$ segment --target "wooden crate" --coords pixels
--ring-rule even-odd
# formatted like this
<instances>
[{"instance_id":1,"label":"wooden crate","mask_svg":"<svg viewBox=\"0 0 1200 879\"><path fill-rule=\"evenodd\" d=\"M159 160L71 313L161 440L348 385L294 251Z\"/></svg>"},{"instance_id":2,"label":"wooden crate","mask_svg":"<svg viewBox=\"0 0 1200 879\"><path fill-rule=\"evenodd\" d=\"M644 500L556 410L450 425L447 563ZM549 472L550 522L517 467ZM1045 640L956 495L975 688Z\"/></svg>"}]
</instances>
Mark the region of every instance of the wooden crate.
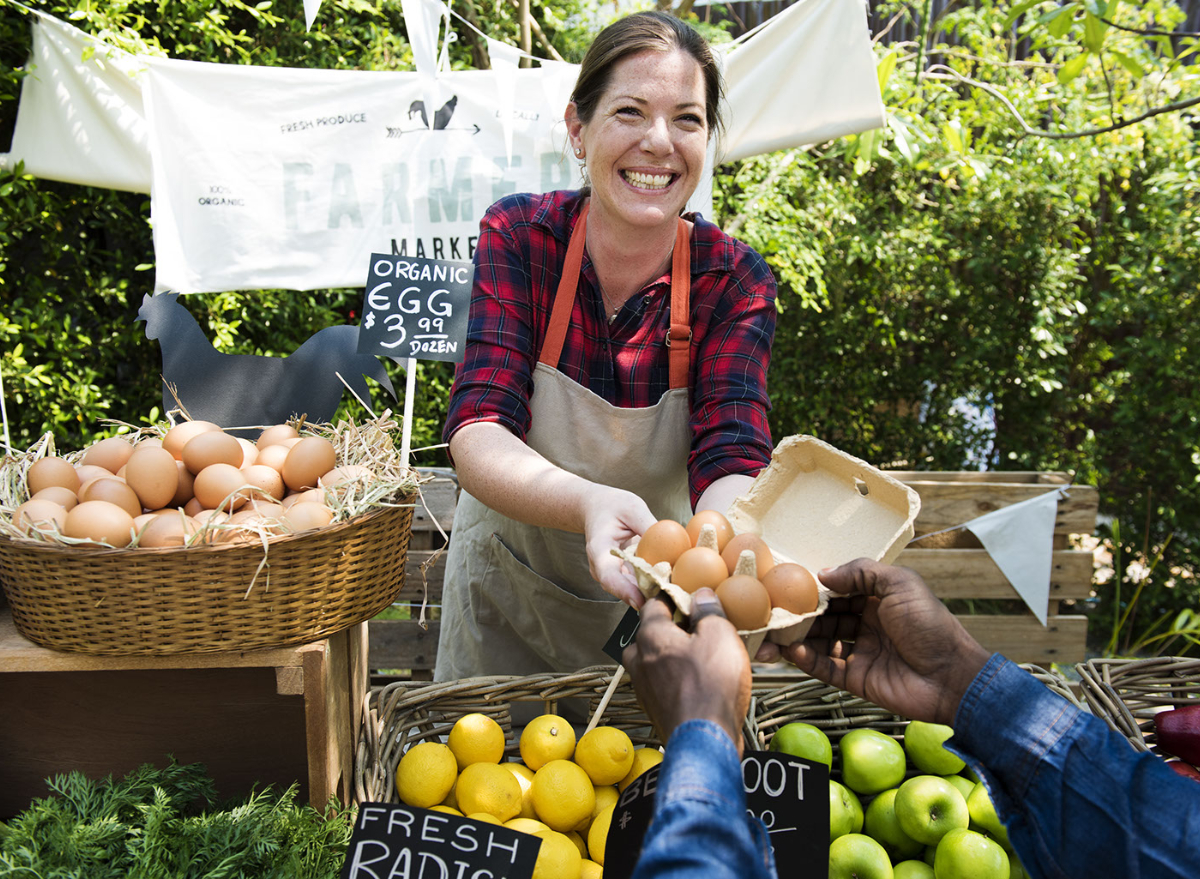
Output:
<instances>
[{"instance_id":1,"label":"wooden crate","mask_svg":"<svg viewBox=\"0 0 1200 879\"><path fill-rule=\"evenodd\" d=\"M169 755L183 763L204 762L222 798L244 795L255 785L274 784L279 790L298 782L301 800L322 809L333 797L350 804L354 755L367 685L365 623L302 647L170 656L97 656L49 650L29 642L14 627L9 608L0 609L0 771L0 819L11 817L28 806L31 799L49 794L43 779L77 769L92 778L123 775L145 763L164 766Z\"/></svg>"},{"instance_id":2,"label":"wooden crate","mask_svg":"<svg viewBox=\"0 0 1200 879\"><path fill-rule=\"evenodd\" d=\"M1087 618L1062 605L1091 595L1093 563L1090 552L1071 547L1071 535L1093 533L1098 501L1094 487L1074 485L1065 499L1060 500L1054 531L1048 626L1043 627L1020 601L1019 596L972 533L961 530L928 538L903 551L896 562L919 571L936 594L956 609L969 602L987 602L991 612L958 612L965 626L985 647L1002 652L1016 662L1044 665L1082 661L1085 657ZM444 559L442 532L450 534L459 489L452 470L444 470L421 488L425 503L418 502L413 519L404 587L399 601L411 609L411 620L371 620L370 625L370 665L376 685L400 678L430 680L436 657ZM946 531L993 510L1037 496L1069 482L1067 474L1051 472L888 471L890 475L911 486L920 494L922 505L915 527L917 535ZM427 584L426 627L416 622L423 597L422 567L433 560L424 573ZM1000 601L1009 606L995 612Z\"/></svg>"},{"instance_id":3,"label":"wooden crate","mask_svg":"<svg viewBox=\"0 0 1200 879\"><path fill-rule=\"evenodd\" d=\"M1057 486L1070 485L1069 474L1054 472L1002 472L892 471L888 474L911 486L921 496L921 510L915 525L916 536L935 535L909 545L895 562L918 571L938 596L950 605L969 632L987 648L1003 653L1016 662L1043 664L1082 662L1086 651L1087 616L1073 611L1070 603L1091 597L1093 578L1093 556L1089 550L1072 546L1072 536L1093 534L1098 506L1098 493L1093 486L1072 485L1066 497L1059 500L1053 535L1049 615L1045 627L1038 621L974 535L964 529L938 534L992 511L1041 495ZM985 612L970 607L983 604Z\"/></svg>"}]
</instances>

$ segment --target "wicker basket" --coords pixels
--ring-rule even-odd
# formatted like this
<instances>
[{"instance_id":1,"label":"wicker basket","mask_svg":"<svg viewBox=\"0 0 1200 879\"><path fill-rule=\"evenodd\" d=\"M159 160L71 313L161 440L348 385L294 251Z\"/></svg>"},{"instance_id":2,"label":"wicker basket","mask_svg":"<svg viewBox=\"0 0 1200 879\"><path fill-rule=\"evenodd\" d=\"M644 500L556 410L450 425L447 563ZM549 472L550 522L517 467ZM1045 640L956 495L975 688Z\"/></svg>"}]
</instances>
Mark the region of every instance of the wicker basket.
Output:
<instances>
[{"instance_id":1,"label":"wicker basket","mask_svg":"<svg viewBox=\"0 0 1200 879\"><path fill-rule=\"evenodd\" d=\"M756 737L755 748L766 749L777 729L790 722L802 721L822 729L830 739L834 755L832 777L840 782L840 741L845 734L855 729L870 728L902 741L905 728L910 721L864 699L806 676L794 678L786 682L778 680L773 685L770 677L760 675L755 677L752 706L753 721L750 725ZM1087 710L1086 706L1074 695L1068 682L1058 674L1033 665L1019 665L1076 707ZM917 772L911 765L907 771L910 776Z\"/></svg>"},{"instance_id":2,"label":"wicker basket","mask_svg":"<svg viewBox=\"0 0 1200 879\"><path fill-rule=\"evenodd\" d=\"M398 762L407 748L422 741L444 741L454 723L464 715L477 711L495 719L506 733L506 759L520 759L518 745L519 731L514 735L513 706L523 702L532 713L560 713L562 700L576 700L580 709L586 708L586 719L578 725L580 732L603 702L617 665L587 667L575 673L470 678L444 683L395 682L369 693L356 761L355 782L355 802L398 802L393 779ZM625 730L635 746L661 747L661 743L635 695L628 673L624 672L597 722ZM747 728L745 733L746 747L753 747L754 734Z\"/></svg>"},{"instance_id":3,"label":"wicker basket","mask_svg":"<svg viewBox=\"0 0 1200 879\"><path fill-rule=\"evenodd\" d=\"M1163 710L1197 703L1200 698L1200 660L1176 657L1166 657L1143 660L1095 659L1078 665L1084 697L1095 715L1102 718L1115 731L1125 736L1136 750L1149 751L1166 758L1158 749L1155 732L1154 715Z\"/></svg>"},{"instance_id":4,"label":"wicker basket","mask_svg":"<svg viewBox=\"0 0 1200 879\"><path fill-rule=\"evenodd\" d=\"M265 549L261 543L162 549L98 549L62 546L0 537L0 576L17 631L36 644L62 651L104 655L205 653L291 646L324 638L372 617L390 604L402 587L413 507L410 499L400 505L384 507L310 533L274 538Z\"/></svg>"}]
</instances>

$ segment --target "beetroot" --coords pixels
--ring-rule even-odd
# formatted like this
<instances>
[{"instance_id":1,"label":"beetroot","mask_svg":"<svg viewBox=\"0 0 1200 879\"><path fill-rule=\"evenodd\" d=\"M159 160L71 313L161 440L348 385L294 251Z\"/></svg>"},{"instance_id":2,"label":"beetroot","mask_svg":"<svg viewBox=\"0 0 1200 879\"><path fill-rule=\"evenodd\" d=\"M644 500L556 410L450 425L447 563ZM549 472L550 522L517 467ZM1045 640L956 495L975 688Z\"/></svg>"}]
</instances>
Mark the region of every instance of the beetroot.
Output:
<instances>
[{"instance_id":1,"label":"beetroot","mask_svg":"<svg viewBox=\"0 0 1200 879\"><path fill-rule=\"evenodd\" d=\"M1166 765L1178 774L1185 777L1200 781L1200 770L1185 761L1179 760L1168 761Z\"/></svg>"},{"instance_id":2,"label":"beetroot","mask_svg":"<svg viewBox=\"0 0 1200 879\"><path fill-rule=\"evenodd\" d=\"M1158 747L1161 751L1175 756L1194 765L1200 763L1200 703L1158 713L1154 716Z\"/></svg>"}]
</instances>

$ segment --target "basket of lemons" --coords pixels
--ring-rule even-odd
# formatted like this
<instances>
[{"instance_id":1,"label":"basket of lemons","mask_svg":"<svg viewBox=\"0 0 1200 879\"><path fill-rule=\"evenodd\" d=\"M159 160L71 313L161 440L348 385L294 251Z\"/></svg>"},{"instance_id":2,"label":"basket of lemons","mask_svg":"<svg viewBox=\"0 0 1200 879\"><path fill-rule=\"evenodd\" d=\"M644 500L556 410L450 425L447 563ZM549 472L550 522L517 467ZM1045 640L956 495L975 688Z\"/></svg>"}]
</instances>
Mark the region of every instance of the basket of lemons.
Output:
<instances>
[{"instance_id":1,"label":"basket of lemons","mask_svg":"<svg viewBox=\"0 0 1200 879\"><path fill-rule=\"evenodd\" d=\"M662 744L639 703L626 673L609 693L616 666L596 666L573 673L472 678L436 684L397 682L370 692L356 762L356 802L396 803L448 812L530 833L542 839L535 876L600 876L609 823L620 793L642 772L662 759Z\"/></svg>"}]
</instances>

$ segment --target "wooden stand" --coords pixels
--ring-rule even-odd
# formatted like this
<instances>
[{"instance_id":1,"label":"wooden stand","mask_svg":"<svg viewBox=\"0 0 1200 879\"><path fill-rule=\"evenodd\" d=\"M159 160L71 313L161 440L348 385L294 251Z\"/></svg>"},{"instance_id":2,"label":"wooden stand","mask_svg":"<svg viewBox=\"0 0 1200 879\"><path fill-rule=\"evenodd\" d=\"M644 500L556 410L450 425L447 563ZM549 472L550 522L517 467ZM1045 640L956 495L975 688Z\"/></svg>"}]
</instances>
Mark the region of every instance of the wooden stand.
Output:
<instances>
[{"instance_id":1,"label":"wooden stand","mask_svg":"<svg viewBox=\"0 0 1200 879\"><path fill-rule=\"evenodd\" d=\"M349 806L353 795L353 761L367 684L366 623L323 640L298 647L240 652L153 657L108 657L52 651L31 643L16 631L8 607L1 607L0 622L0 820L25 810L32 798L48 795L44 779L76 769L93 778L123 775L144 763L164 766L169 754L181 763L204 762L222 798L241 796L253 787L274 784L279 790L299 782L300 798L321 809L334 797Z\"/></svg>"}]
</instances>

